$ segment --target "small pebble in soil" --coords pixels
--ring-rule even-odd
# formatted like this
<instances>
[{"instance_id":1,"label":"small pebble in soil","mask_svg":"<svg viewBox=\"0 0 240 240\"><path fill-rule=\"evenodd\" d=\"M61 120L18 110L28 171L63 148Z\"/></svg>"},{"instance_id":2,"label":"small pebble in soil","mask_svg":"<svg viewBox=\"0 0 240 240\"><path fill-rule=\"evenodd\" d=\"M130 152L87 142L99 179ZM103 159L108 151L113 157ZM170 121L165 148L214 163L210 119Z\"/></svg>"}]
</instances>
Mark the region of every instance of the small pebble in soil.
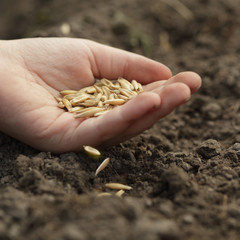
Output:
<instances>
[{"instance_id":1,"label":"small pebble in soil","mask_svg":"<svg viewBox=\"0 0 240 240\"><path fill-rule=\"evenodd\" d=\"M209 159L215 156L220 154L221 152L221 147L219 142L213 139L209 139L199 144L201 145L197 147L196 152L204 158L207 159Z\"/></svg>"},{"instance_id":2,"label":"small pebble in soil","mask_svg":"<svg viewBox=\"0 0 240 240\"><path fill-rule=\"evenodd\" d=\"M217 103L216 103L212 102L214 103L209 103L203 106L202 111L203 114L206 119L210 120L214 120L218 119L221 115L222 111L221 106Z\"/></svg>"}]
</instances>

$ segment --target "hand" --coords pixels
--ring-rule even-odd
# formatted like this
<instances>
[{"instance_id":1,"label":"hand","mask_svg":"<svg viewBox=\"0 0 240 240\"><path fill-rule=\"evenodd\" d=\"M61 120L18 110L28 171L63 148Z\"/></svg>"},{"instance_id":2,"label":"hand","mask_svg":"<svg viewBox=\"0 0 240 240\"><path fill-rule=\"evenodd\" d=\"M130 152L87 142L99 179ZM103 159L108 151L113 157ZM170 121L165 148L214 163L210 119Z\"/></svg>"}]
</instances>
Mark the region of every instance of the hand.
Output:
<instances>
[{"instance_id":1,"label":"hand","mask_svg":"<svg viewBox=\"0 0 240 240\"><path fill-rule=\"evenodd\" d=\"M116 144L132 137L151 127L156 122L185 102L201 85L201 78L193 72L184 72L172 77L169 69L162 64L138 55L96 43L88 40L61 38L51 38L39 39L27 39L7 41L0 41L0 81L1 85L0 92L0 130L38 149L58 153L68 151L76 151L81 150L83 145L99 146L106 146ZM80 119L73 118L73 114L59 108L54 97L63 89L79 89L93 84L95 78L103 78L114 79L123 77L129 80L135 79L144 85L144 92L125 104L116 108L104 115L96 118Z\"/></svg>"}]
</instances>

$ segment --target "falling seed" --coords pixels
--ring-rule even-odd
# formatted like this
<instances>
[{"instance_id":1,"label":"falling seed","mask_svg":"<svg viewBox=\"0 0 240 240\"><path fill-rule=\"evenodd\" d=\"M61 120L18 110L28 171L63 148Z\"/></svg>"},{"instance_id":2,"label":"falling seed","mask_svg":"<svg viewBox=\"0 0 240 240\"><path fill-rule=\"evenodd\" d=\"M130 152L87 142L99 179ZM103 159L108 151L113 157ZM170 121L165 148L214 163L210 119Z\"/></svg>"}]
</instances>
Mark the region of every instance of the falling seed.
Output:
<instances>
[{"instance_id":1,"label":"falling seed","mask_svg":"<svg viewBox=\"0 0 240 240\"><path fill-rule=\"evenodd\" d=\"M89 154L92 156L96 156L97 157L101 155L100 151L95 148L94 148L90 146L83 146L84 150Z\"/></svg>"},{"instance_id":2,"label":"falling seed","mask_svg":"<svg viewBox=\"0 0 240 240\"><path fill-rule=\"evenodd\" d=\"M112 189L121 190L130 190L133 188L130 186L118 183L108 183L106 184L105 185L105 186Z\"/></svg>"},{"instance_id":3,"label":"falling seed","mask_svg":"<svg viewBox=\"0 0 240 240\"><path fill-rule=\"evenodd\" d=\"M62 33L62 34L66 36L70 34L71 30L71 28L69 24L67 23L63 23L60 27L60 29Z\"/></svg>"},{"instance_id":4,"label":"falling seed","mask_svg":"<svg viewBox=\"0 0 240 240\"><path fill-rule=\"evenodd\" d=\"M109 156L108 158L105 159L100 165L97 169L95 173L95 176L97 176L99 172L100 172L109 164L110 160Z\"/></svg>"},{"instance_id":5,"label":"falling seed","mask_svg":"<svg viewBox=\"0 0 240 240\"><path fill-rule=\"evenodd\" d=\"M115 194L116 196L121 197L122 197L122 196L125 192L125 191L121 189L122 190L117 191Z\"/></svg>"}]
</instances>

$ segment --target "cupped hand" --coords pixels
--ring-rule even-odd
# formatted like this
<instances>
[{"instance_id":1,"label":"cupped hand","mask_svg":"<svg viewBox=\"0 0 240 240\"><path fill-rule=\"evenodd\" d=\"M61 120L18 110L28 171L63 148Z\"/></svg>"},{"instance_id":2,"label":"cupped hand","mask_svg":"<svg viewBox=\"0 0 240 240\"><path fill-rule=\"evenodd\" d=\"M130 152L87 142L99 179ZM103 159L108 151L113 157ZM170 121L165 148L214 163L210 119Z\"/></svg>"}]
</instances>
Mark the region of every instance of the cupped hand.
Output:
<instances>
[{"instance_id":1,"label":"cupped hand","mask_svg":"<svg viewBox=\"0 0 240 240\"><path fill-rule=\"evenodd\" d=\"M173 76L168 68L162 64L139 55L131 53L83 39L58 38L37 38L6 41L0 41L0 117L0 130L38 149L57 153L81 150L83 145L99 146L106 146L116 144L135 136L149 128L156 122L171 112L177 107L189 99L191 94L195 92L201 85L201 78L194 72L183 72ZM79 89L93 84L96 78L116 79L122 77L130 80L135 79L144 85L144 92L125 104L115 108L103 116L85 119L75 119L71 113L57 107L57 103L54 97L58 95L59 91L67 89Z\"/></svg>"}]
</instances>

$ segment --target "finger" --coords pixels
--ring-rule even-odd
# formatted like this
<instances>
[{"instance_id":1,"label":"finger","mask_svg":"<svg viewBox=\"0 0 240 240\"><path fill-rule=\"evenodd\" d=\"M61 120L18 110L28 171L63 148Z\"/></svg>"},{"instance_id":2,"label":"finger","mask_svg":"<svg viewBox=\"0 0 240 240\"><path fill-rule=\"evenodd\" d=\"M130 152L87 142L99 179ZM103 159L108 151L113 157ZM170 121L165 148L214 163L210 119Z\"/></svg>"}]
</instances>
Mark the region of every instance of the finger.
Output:
<instances>
[{"instance_id":1,"label":"finger","mask_svg":"<svg viewBox=\"0 0 240 240\"><path fill-rule=\"evenodd\" d=\"M159 95L161 99L161 103L160 107L148 114L145 114L141 119L140 117L137 121L130 125L122 135L122 140L125 140L131 137L135 136L148 129L155 123L160 119L172 112L175 109L179 106L184 103L189 99L190 95L190 90L188 86L182 83L173 83L173 84L163 87L165 88L160 88L160 90L156 90L156 92L159 91Z\"/></svg>"},{"instance_id":2,"label":"finger","mask_svg":"<svg viewBox=\"0 0 240 240\"><path fill-rule=\"evenodd\" d=\"M177 82L186 84L190 89L192 94L194 93L200 88L201 84L201 79L199 75L193 72L182 72L178 74L165 81L164 80L151 83L145 86L144 85L144 90L147 91L151 91L159 87L164 85L165 86L169 85L173 83L177 83Z\"/></svg>"},{"instance_id":3,"label":"finger","mask_svg":"<svg viewBox=\"0 0 240 240\"><path fill-rule=\"evenodd\" d=\"M164 65L160 63L139 55L122 50L100 44L87 40L84 41L89 48L90 52L90 61L93 73L96 78L100 78L104 77L110 79L115 79L119 77L123 77L129 80L135 79L143 84L149 83L153 81L170 78L172 74L169 68Z\"/></svg>"},{"instance_id":4,"label":"finger","mask_svg":"<svg viewBox=\"0 0 240 240\"><path fill-rule=\"evenodd\" d=\"M88 119L82 122L76 137L80 139L80 136L85 136L84 144L90 144L94 146L101 144L106 141L112 141L124 132L125 132L128 127L134 122L138 119L140 119L144 116L150 111L156 108L160 105L160 99L158 94L147 92L149 93L143 93L122 106L117 107L101 117Z\"/></svg>"}]
</instances>

